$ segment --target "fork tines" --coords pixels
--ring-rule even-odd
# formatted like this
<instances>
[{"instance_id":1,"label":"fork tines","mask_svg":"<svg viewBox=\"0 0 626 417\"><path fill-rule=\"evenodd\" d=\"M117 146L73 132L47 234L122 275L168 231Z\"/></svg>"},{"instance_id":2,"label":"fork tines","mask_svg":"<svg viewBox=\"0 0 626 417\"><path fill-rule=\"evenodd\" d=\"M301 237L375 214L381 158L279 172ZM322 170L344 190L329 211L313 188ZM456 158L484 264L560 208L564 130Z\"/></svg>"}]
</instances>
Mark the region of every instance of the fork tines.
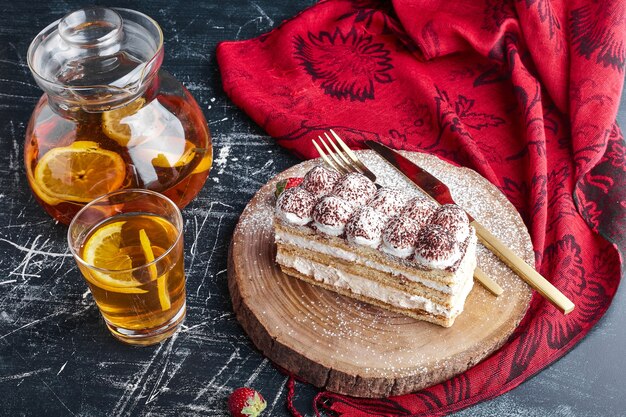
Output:
<instances>
[{"instance_id":1,"label":"fork tines","mask_svg":"<svg viewBox=\"0 0 626 417\"><path fill-rule=\"evenodd\" d=\"M341 173L357 172L362 174L375 181L375 176L360 160L357 156L331 128L330 131L335 140L330 137L328 133L324 133L325 139L321 135L317 137L326 151L326 153L314 139L312 141L320 156L331 168ZM330 143L330 146L326 143Z\"/></svg>"}]
</instances>

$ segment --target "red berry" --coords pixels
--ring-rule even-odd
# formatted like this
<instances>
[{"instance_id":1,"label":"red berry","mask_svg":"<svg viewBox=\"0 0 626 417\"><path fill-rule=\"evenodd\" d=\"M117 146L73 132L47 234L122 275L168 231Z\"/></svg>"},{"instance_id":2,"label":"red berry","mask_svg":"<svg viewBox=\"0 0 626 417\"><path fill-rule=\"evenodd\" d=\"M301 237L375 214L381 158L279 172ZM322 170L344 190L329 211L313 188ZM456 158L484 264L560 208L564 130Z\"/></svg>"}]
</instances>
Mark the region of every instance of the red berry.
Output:
<instances>
[{"instance_id":1,"label":"red berry","mask_svg":"<svg viewBox=\"0 0 626 417\"><path fill-rule=\"evenodd\" d=\"M239 388L232 392L228 400L228 407L229 411L233 417L258 417L266 407L267 403L260 393L251 388L243 387L244 388Z\"/></svg>"},{"instance_id":2,"label":"red berry","mask_svg":"<svg viewBox=\"0 0 626 417\"><path fill-rule=\"evenodd\" d=\"M287 182L285 186L285 189L287 189L298 186L299 185L303 182L303 178L301 177L292 177L287 179Z\"/></svg>"},{"instance_id":3,"label":"red berry","mask_svg":"<svg viewBox=\"0 0 626 417\"><path fill-rule=\"evenodd\" d=\"M276 185L275 196L278 197L281 193L287 189L295 187L301 184L303 180L303 178L299 177L292 177L287 179L279 181Z\"/></svg>"}]
</instances>

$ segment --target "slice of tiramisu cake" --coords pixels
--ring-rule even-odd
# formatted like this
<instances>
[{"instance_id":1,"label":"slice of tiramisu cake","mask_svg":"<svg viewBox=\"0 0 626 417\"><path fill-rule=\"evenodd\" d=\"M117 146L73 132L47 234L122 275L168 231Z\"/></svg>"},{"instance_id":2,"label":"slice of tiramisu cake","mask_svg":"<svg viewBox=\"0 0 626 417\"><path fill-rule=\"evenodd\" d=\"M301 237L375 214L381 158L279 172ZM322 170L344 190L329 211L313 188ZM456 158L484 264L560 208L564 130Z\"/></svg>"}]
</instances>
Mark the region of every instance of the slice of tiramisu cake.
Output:
<instances>
[{"instance_id":1,"label":"slice of tiramisu cake","mask_svg":"<svg viewBox=\"0 0 626 417\"><path fill-rule=\"evenodd\" d=\"M276 261L286 274L352 298L418 319L449 327L463 310L464 303L473 285L473 272L476 266L476 236L464 211L456 205L439 206L424 197L411 197L400 190L392 188L379 188L364 175L353 173L342 175L318 165L307 173L300 184L281 193L276 202L274 225L277 248Z\"/></svg>"}]
</instances>

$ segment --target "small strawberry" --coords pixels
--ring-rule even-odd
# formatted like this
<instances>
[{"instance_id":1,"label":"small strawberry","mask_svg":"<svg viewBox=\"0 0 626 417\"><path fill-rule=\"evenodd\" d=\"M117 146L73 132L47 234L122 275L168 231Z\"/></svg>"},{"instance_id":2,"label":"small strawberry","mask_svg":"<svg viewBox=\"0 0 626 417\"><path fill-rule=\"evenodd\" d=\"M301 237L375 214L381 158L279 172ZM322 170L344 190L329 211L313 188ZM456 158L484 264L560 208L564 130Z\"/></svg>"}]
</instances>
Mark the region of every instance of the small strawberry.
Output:
<instances>
[{"instance_id":1,"label":"small strawberry","mask_svg":"<svg viewBox=\"0 0 626 417\"><path fill-rule=\"evenodd\" d=\"M243 387L235 390L230 396L228 400L228 407L229 411L233 417L258 417L266 407L267 403L260 393L251 388Z\"/></svg>"},{"instance_id":2,"label":"small strawberry","mask_svg":"<svg viewBox=\"0 0 626 417\"><path fill-rule=\"evenodd\" d=\"M292 177L287 179L279 181L276 185L276 187L275 196L278 197L281 193L287 189L294 187L295 187L301 184L303 180L303 178L299 177Z\"/></svg>"}]
</instances>

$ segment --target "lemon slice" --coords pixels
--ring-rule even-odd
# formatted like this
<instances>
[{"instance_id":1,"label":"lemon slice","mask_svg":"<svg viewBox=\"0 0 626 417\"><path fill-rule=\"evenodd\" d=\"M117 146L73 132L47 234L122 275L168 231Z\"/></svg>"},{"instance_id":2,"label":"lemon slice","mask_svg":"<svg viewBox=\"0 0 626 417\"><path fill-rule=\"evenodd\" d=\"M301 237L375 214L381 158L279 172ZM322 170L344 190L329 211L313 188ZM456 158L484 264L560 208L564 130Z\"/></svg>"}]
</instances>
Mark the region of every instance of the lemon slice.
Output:
<instances>
[{"instance_id":1,"label":"lemon slice","mask_svg":"<svg viewBox=\"0 0 626 417\"><path fill-rule=\"evenodd\" d=\"M63 201L59 199L49 195L42 190L39 186L37 182L30 173L27 173L27 178L29 179L29 183L34 194L45 203L52 206L56 205L63 202Z\"/></svg>"},{"instance_id":2,"label":"lemon slice","mask_svg":"<svg viewBox=\"0 0 626 417\"><path fill-rule=\"evenodd\" d=\"M192 173L192 174L201 173L207 171L211 168L212 164L212 152L210 147L206 149L204 149L205 154L200 162L195 168Z\"/></svg>"},{"instance_id":3,"label":"lemon slice","mask_svg":"<svg viewBox=\"0 0 626 417\"><path fill-rule=\"evenodd\" d=\"M122 228L127 221L118 221L106 225L100 228L94 233L90 237L84 245L82 257L87 263L96 267L113 271L123 271L133 268L131 256L121 247L122 241ZM93 285L111 292L140 294L148 291L138 287L141 283L135 280L131 272L122 272L109 275L96 270L90 269L87 278Z\"/></svg>"},{"instance_id":4,"label":"lemon slice","mask_svg":"<svg viewBox=\"0 0 626 417\"><path fill-rule=\"evenodd\" d=\"M204 148L198 148L190 141L182 138L174 137L157 137L143 141L136 145L129 148L129 153L133 161L137 164L150 164L155 167L162 168L179 168L189 164L193 161L197 154L205 152Z\"/></svg>"},{"instance_id":5,"label":"lemon slice","mask_svg":"<svg viewBox=\"0 0 626 417\"><path fill-rule=\"evenodd\" d=\"M108 111L102 113L102 128L105 134L121 146L126 146L132 137L132 132L129 124L125 120L128 116L132 116L140 110L145 105L145 98L139 98L123 107L114 110Z\"/></svg>"},{"instance_id":6,"label":"lemon slice","mask_svg":"<svg viewBox=\"0 0 626 417\"><path fill-rule=\"evenodd\" d=\"M140 229L139 234L141 246L148 264L148 269L150 274L151 280L157 279L157 290L162 311L165 311L171 308L171 303L166 283L167 275L166 273L157 278L157 269L155 264L151 264L155 259L150 240L149 239L144 229Z\"/></svg>"},{"instance_id":7,"label":"lemon slice","mask_svg":"<svg viewBox=\"0 0 626 417\"><path fill-rule=\"evenodd\" d=\"M196 154L196 150L195 145L191 142L185 139L185 147L183 153L168 152L167 150L161 151L152 149L153 154L156 153L156 156L151 159L152 166L164 168L181 167L190 163L194 158ZM152 150L146 149L149 153Z\"/></svg>"},{"instance_id":8,"label":"lemon slice","mask_svg":"<svg viewBox=\"0 0 626 417\"><path fill-rule=\"evenodd\" d=\"M35 186L32 190L45 201L45 197L61 200L86 203L97 197L120 188L125 178L125 165L123 160L117 153L100 148L96 142L88 141L78 141L69 146L50 149L38 162L35 168L34 175Z\"/></svg>"}]
</instances>

